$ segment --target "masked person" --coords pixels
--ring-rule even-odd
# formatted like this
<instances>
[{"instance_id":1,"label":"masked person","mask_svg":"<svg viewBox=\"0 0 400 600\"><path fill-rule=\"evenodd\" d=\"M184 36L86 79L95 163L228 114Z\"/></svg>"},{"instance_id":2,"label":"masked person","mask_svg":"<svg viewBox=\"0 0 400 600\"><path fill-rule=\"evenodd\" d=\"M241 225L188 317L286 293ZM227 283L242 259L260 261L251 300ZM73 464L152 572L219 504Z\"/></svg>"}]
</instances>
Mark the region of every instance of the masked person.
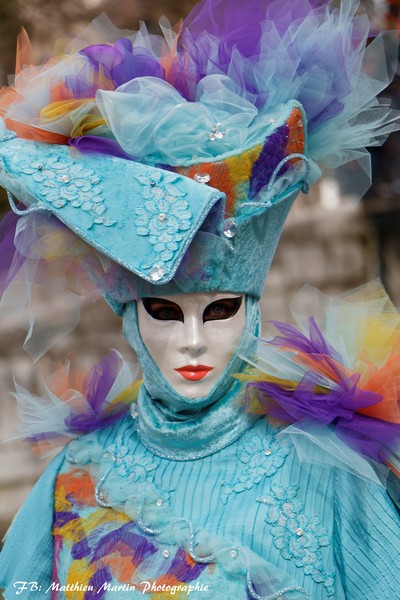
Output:
<instances>
[{"instance_id":1,"label":"masked person","mask_svg":"<svg viewBox=\"0 0 400 600\"><path fill-rule=\"evenodd\" d=\"M43 449L67 443L48 466L8 533L0 561L5 597L45 597L70 599L160 597L273 600L396 598L400 589L400 525L396 508L399 434L397 353L399 318L379 284L327 303L322 314L296 327L277 323L279 334L267 342L260 341L259 299L283 224L296 196L318 180L321 166L338 167L356 159L364 176L368 170L367 145L380 143L397 125L389 108L375 97L390 80L390 49L397 51L392 37L379 36L367 47L369 23L356 13L357 2L343 2L340 9L323 0L272 1L204 0L175 32L162 20L163 38L148 34L143 25L138 32L120 32L100 19L44 66L20 68L13 85L0 98L4 126L0 143L0 182L8 190L12 211L3 224L4 298L11 303L14 284L29 302L34 285L55 274L65 274L67 288L79 294L98 288L122 320L124 334L139 358L145 379L136 383L118 353L112 353L74 387L63 370L49 383L47 400L37 399L19 387L17 393L26 414L26 435ZM33 318L25 347L37 359L51 343ZM27 47L22 38L18 64L23 65Z\"/></svg>"}]
</instances>

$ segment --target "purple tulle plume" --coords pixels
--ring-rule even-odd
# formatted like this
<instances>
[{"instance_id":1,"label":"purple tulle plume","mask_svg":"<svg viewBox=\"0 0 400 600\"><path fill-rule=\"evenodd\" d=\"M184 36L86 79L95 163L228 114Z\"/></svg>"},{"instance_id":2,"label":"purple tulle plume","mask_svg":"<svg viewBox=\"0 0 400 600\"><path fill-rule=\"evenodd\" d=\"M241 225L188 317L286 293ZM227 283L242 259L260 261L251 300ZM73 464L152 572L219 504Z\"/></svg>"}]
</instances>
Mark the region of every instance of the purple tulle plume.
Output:
<instances>
[{"instance_id":1,"label":"purple tulle plume","mask_svg":"<svg viewBox=\"0 0 400 600\"><path fill-rule=\"evenodd\" d=\"M65 420L65 424L71 432L86 433L105 426L118 420L130 407L123 403L120 407L115 407L111 414L105 415L103 411L107 406L105 401L110 390L117 377L122 365L123 359L117 352L111 351L99 364L94 366L89 372L84 380L82 394L86 398L87 406L86 411L78 414L73 414Z\"/></svg>"},{"instance_id":2,"label":"purple tulle plume","mask_svg":"<svg viewBox=\"0 0 400 600\"><path fill-rule=\"evenodd\" d=\"M315 392L319 380L308 372L295 389L287 389L283 384L264 382L249 383L247 387L248 403L251 396L255 395L262 409L269 417L287 424L294 424L305 419L325 426L329 425L333 426L339 438L354 450L367 457L382 463L386 465L386 460L397 448L400 437L400 425L391 423L361 414L355 411L375 404L382 399L380 395L357 388L358 378L355 377L343 382L334 389Z\"/></svg>"},{"instance_id":3,"label":"purple tulle plume","mask_svg":"<svg viewBox=\"0 0 400 600\"><path fill-rule=\"evenodd\" d=\"M292 424L304 418L311 418L325 424L333 423L339 419L352 420L355 411L374 405L381 400L381 396L372 392L362 390L357 387L359 376L348 378L343 377L341 381L330 389L321 390L321 376L308 372L294 389L283 384L264 381L249 384L249 390L254 390L261 405L267 414L276 419Z\"/></svg>"},{"instance_id":4,"label":"purple tulle plume","mask_svg":"<svg viewBox=\"0 0 400 600\"><path fill-rule=\"evenodd\" d=\"M397 451L400 438L400 425L369 416L359 412L374 406L384 399L380 394L360 387L360 374L352 372L344 366L344 361L340 355L327 341L314 319L309 318L309 337L298 331L294 326L279 322L272 322L281 334L264 343L277 348L295 363L306 371L299 381L280 380L275 378L249 383L246 390L246 403L249 407L252 400L256 399L263 412L271 418L289 425L304 422L333 427L338 437L350 447L367 458L386 464L387 458Z\"/></svg>"},{"instance_id":5,"label":"purple tulle plume","mask_svg":"<svg viewBox=\"0 0 400 600\"><path fill-rule=\"evenodd\" d=\"M252 57L258 54L261 34L261 23L267 19L280 24L282 35L294 19L305 18L311 10L331 4L331 0L298 0L290 3L280 0L230 0L227 4L226 0L204 0L199 2L184 21L182 38L184 43L186 30L190 33L190 37L194 40L199 40L205 31L221 41L221 62L228 61L234 47L245 57Z\"/></svg>"},{"instance_id":6,"label":"purple tulle plume","mask_svg":"<svg viewBox=\"0 0 400 600\"><path fill-rule=\"evenodd\" d=\"M116 141L111 139L88 135L75 138L70 138L67 143L72 147L74 147L83 154L97 154L122 158L128 160L133 160L133 157L126 153Z\"/></svg>"},{"instance_id":7,"label":"purple tulle plume","mask_svg":"<svg viewBox=\"0 0 400 600\"><path fill-rule=\"evenodd\" d=\"M100 44L89 46L82 50L80 53L86 56L97 70L103 69L105 75L114 82L115 88L137 77L150 76L165 79L164 70L157 59L146 48L134 47L129 39L121 38L112 45Z\"/></svg>"},{"instance_id":8,"label":"purple tulle plume","mask_svg":"<svg viewBox=\"0 0 400 600\"><path fill-rule=\"evenodd\" d=\"M337 423L336 432L339 438L354 450L365 456L383 464L387 464L389 459L398 448L400 436L400 425L376 419L360 414L355 413L351 419L346 421L341 420Z\"/></svg>"},{"instance_id":9,"label":"purple tulle plume","mask_svg":"<svg viewBox=\"0 0 400 600\"><path fill-rule=\"evenodd\" d=\"M93 82L92 79L91 74L87 73L88 69L88 64L82 71L76 75L69 75L65 76L65 86L68 90L69 94L72 94L74 98L79 99L87 99L94 98L96 94L98 87L98 82Z\"/></svg>"},{"instance_id":10,"label":"purple tulle plume","mask_svg":"<svg viewBox=\"0 0 400 600\"><path fill-rule=\"evenodd\" d=\"M340 362L342 361L340 354L328 343L313 317L308 318L309 332L309 338L300 332L292 325L277 321L269 321L284 335L275 337L267 342L268 344L292 351L295 351L311 355L322 355L330 357L334 360Z\"/></svg>"},{"instance_id":11,"label":"purple tulle plume","mask_svg":"<svg viewBox=\"0 0 400 600\"><path fill-rule=\"evenodd\" d=\"M18 221L20 217L12 212L8 212L2 220L0 224L0 297L17 276L21 268L27 259L26 256L19 253L15 246L15 241ZM21 204L18 208L22 209L24 208Z\"/></svg>"},{"instance_id":12,"label":"purple tulle plume","mask_svg":"<svg viewBox=\"0 0 400 600\"><path fill-rule=\"evenodd\" d=\"M217 73L227 75L237 84L243 96L259 108L279 102L279 89L283 82L292 98L296 98L303 106L307 115L309 131L342 112L344 107L343 100L351 93L360 71L364 45L368 31L368 24L362 18L349 22L347 28L339 25L333 8L328 27L326 8L333 3L329 0L242 0L233 0L227 4L224 0L205 0L198 4L184 21L178 47L178 57L167 78L186 99L195 100L197 84L205 76Z\"/></svg>"}]
</instances>

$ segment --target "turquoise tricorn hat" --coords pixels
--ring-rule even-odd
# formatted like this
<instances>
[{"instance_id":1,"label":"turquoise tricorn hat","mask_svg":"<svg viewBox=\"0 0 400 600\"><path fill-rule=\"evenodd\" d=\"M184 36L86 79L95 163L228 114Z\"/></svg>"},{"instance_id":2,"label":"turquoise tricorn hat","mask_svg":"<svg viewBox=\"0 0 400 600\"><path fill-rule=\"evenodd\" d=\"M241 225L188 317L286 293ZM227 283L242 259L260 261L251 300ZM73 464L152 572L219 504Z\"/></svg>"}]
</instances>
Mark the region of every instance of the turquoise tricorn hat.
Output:
<instances>
[{"instance_id":1,"label":"turquoise tricorn hat","mask_svg":"<svg viewBox=\"0 0 400 600\"><path fill-rule=\"evenodd\" d=\"M297 102L291 102L281 106L267 127L263 142L236 155L231 154L211 162L163 168L113 156L72 154L69 147L20 139L6 129L0 141L0 183L9 191L12 209L22 216L40 212L53 215L98 252L122 267L116 283L119 298L124 295L121 289L135 280L136 297L166 295L177 293L221 290L245 293L259 297L287 214L299 190L307 184L308 170L305 156L303 114ZM120 305L108 291L106 297L116 311L120 312ZM22 210L16 207L13 196L28 208Z\"/></svg>"},{"instance_id":2,"label":"turquoise tricorn hat","mask_svg":"<svg viewBox=\"0 0 400 600\"><path fill-rule=\"evenodd\" d=\"M369 27L367 19L357 15L358 2L341 2L338 8L329 0L318 1L311 11L309 0L246 3L246 27L244 36L242 0L202 0L176 32L162 21L163 36L151 36L142 25L139 32L119 31L103 21L94 23L41 66L30 65L26 42L19 45L18 70L11 86L0 93L0 113L7 128L0 134L1 184L24 205L20 220L8 232L8 242L15 235L16 261L10 245L11 271L5 275L5 286L13 278L38 231L64 228L65 237L77 234L70 253L77 257L75 246L85 245L78 261L118 312L123 303L138 297L185 292L226 290L259 296L287 213L298 191L319 179L320 167L336 168L357 160L368 187L369 155L365 147L381 144L390 131L398 128L397 117L377 96L389 82L396 64L397 39L378 36L367 46Z\"/></svg>"}]
</instances>

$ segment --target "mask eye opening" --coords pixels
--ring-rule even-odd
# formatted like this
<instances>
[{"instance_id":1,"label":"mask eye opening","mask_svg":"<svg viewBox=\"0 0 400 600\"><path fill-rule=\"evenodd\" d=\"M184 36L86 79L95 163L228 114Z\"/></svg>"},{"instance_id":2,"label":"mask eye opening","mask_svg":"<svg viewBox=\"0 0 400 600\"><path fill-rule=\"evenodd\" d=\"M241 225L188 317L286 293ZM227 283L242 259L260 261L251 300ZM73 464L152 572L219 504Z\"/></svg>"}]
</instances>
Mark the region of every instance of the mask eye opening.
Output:
<instances>
[{"instance_id":1,"label":"mask eye opening","mask_svg":"<svg viewBox=\"0 0 400 600\"><path fill-rule=\"evenodd\" d=\"M243 300L243 296L233 298L223 298L219 300L213 302L208 305L205 309L203 313L203 323L210 321L221 320L226 320L231 318L236 315L241 306Z\"/></svg>"},{"instance_id":2,"label":"mask eye opening","mask_svg":"<svg viewBox=\"0 0 400 600\"><path fill-rule=\"evenodd\" d=\"M161 298L142 298L142 303L147 313L154 319L162 321L177 321L184 322L184 316L182 310L178 304Z\"/></svg>"}]
</instances>

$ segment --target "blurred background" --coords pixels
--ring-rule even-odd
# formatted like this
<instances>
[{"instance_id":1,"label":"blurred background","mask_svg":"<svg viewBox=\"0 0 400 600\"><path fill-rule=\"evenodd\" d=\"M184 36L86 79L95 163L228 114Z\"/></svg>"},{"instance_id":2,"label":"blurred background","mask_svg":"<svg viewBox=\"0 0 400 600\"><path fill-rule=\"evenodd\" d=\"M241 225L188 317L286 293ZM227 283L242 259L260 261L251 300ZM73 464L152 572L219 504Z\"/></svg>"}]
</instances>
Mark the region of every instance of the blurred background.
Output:
<instances>
[{"instance_id":1,"label":"blurred background","mask_svg":"<svg viewBox=\"0 0 400 600\"><path fill-rule=\"evenodd\" d=\"M289 218L272 267L262 301L264 319L290 320L289 300L307 282L332 296L380 277L396 305L400 306L400 134L393 134L384 146L372 152L374 184L364 199L356 206L351 196L352 166L340 180L331 175L323 178L307 197L300 197ZM0 85L5 85L14 69L16 38L22 25L28 31L38 63L50 55L55 41L61 37L72 37L103 10L119 28L137 29L139 20L144 20L151 31L159 33L158 20L164 14L173 23L184 17L195 4L194 0L28 0L0 0ZM21 349L25 335L11 313L10 318L0 323L0 441L12 438L17 419L15 401L11 394L14 378L31 391L39 391L43 386L42 372ZM72 350L88 364L93 364L113 347L118 349L128 358L132 353L122 338L120 321L102 301L83 304L81 323L75 331L60 342L52 352L52 358L59 361ZM0 446L0 534L4 533L10 521L45 466L45 462L33 458L27 443L9 442ZM389 28L400 28L400 0L364 0L362 9L368 12L376 31ZM50 318L56 317L63 305L62 295L55 290L51 298L44 293L42 301ZM393 99L393 106L400 108L400 87L398 77L384 95ZM0 213L8 210L3 192L0 196Z\"/></svg>"}]
</instances>

